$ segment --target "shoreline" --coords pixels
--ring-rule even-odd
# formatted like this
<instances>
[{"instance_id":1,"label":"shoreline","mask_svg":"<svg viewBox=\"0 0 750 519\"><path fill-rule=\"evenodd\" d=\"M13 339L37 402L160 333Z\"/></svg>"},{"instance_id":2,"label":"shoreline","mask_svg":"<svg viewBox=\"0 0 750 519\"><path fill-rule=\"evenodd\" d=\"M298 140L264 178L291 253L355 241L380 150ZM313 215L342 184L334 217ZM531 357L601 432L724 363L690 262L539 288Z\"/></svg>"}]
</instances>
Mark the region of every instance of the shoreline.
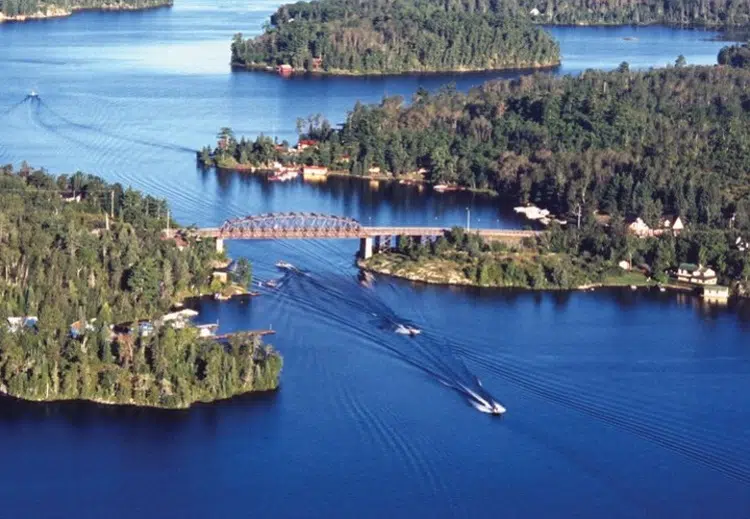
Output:
<instances>
[{"instance_id":1,"label":"shoreline","mask_svg":"<svg viewBox=\"0 0 750 519\"><path fill-rule=\"evenodd\" d=\"M360 175L355 175L345 170L329 170L326 177L349 178L357 179L365 181L372 181L392 183L403 185L413 185L421 187L427 186L432 187L437 185L427 180L405 177L401 178L392 176L374 174ZM274 173L272 169L240 164L236 165L229 166L216 164L212 166L200 166L208 168L212 167L218 170L230 172L258 174L265 174ZM482 194L491 197L503 197L503 195L495 190L457 186L449 192L467 192L475 194Z\"/></svg>"},{"instance_id":2,"label":"shoreline","mask_svg":"<svg viewBox=\"0 0 750 519\"><path fill-rule=\"evenodd\" d=\"M593 291L600 288L604 289L636 287L638 289L654 290L658 287L662 287L671 292L680 293L698 296L699 286L684 285L669 281L665 283L658 283L644 277L641 281L632 278L617 282L598 281L568 288L556 287L535 288L530 286L512 285L481 285L466 278L432 279L420 275L395 271L392 264L381 266L375 266L366 260L358 258L355 265L362 271L391 277L408 281L430 285L450 287L460 287L484 289L509 290L532 292L548 292L552 293L567 292ZM735 296L740 300L743 296Z\"/></svg>"},{"instance_id":3,"label":"shoreline","mask_svg":"<svg viewBox=\"0 0 750 519\"><path fill-rule=\"evenodd\" d=\"M477 68L445 69L421 69L407 70L395 72L391 71L377 72L359 72L340 69L326 70L292 70L287 74L280 74L275 67L267 64L246 64L234 62L230 63L231 70L243 72L262 72L274 74L284 78L299 77L391 77L410 75L436 75L453 74L457 75L515 71L546 71L555 69L562 65L561 57L555 63L545 64L510 65L503 67Z\"/></svg>"},{"instance_id":4,"label":"shoreline","mask_svg":"<svg viewBox=\"0 0 750 519\"><path fill-rule=\"evenodd\" d=\"M174 4L173 0L166 0L150 5L146 5L138 6L118 3L108 4L96 7L75 6L71 7L61 7L54 5L47 6L44 11L40 10L33 13L23 15L7 16L0 12L0 24L5 23L21 23L69 17L79 12L96 11L106 12L131 11L141 11L165 8L171 8Z\"/></svg>"}]
</instances>

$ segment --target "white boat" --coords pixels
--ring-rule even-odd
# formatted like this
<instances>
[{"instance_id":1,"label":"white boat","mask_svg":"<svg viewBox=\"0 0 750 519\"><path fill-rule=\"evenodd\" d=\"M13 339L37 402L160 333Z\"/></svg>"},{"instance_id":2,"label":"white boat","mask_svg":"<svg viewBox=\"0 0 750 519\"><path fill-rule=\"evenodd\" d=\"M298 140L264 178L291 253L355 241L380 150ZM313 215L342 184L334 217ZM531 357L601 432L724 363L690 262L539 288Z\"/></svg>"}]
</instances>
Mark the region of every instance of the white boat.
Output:
<instances>
[{"instance_id":1,"label":"white boat","mask_svg":"<svg viewBox=\"0 0 750 519\"><path fill-rule=\"evenodd\" d=\"M269 288L276 288L278 287L278 283L274 280L272 279L265 282L265 286Z\"/></svg>"},{"instance_id":2,"label":"white boat","mask_svg":"<svg viewBox=\"0 0 750 519\"><path fill-rule=\"evenodd\" d=\"M37 98L39 97L37 92L35 90L31 90L28 95L29 98Z\"/></svg>"},{"instance_id":3,"label":"white boat","mask_svg":"<svg viewBox=\"0 0 750 519\"><path fill-rule=\"evenodd\" d=\"M276 262L275 266L278 268L283 269L290 270L295 268L292 264L282 260Z\"/></svg>"},{"instance_id":4,"label":"white boat","mask_svg":"<svg viewBox=\"0 0 750 519\"><path fill-rule=\"evenodd\" d=\"M634 291L637 290L637 286L633 285L630 285L630 289Z\"/></svg>"},{"instance_id":5,"label":"white boat","mask_svg":"<svg viewBox=\"0 0 750 519\"><path fill-rule=\"evenodd\" d=\"M398 324L395 330L396 333L406 335L415 336L421 333L421 330L415 327L411 326L407 326L402 324Z\"/></svg>"}]
</instances>

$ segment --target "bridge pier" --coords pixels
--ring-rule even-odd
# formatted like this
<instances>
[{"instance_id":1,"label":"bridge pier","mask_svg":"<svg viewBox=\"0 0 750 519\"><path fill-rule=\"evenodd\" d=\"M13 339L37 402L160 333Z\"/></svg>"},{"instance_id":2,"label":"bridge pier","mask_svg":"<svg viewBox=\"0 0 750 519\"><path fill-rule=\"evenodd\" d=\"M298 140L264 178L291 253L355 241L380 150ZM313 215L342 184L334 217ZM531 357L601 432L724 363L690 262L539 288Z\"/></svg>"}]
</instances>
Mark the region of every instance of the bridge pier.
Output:
<instances>
[{"instance_id":1,"label":"bridge pier","mask_svg":"<svg viewBox=\"0 0 750 519\"><path fill-rule=\"evenodd\" d=\"M372 257L373 253L373 237L365 237L360 239L360 247L359 254L360 258L364 259L368 259Z\"/></svg>"},{"instance_id":2,"label":"bridge pier","mask_svg":"<svg viewBox=\"0 0 750 519\"><path fill-rule=\"evenodd\" d=\"M222 238L216 238L215 241L216 252L220 254L224 252L224 239Z\"/></svg>"}]
</instances>

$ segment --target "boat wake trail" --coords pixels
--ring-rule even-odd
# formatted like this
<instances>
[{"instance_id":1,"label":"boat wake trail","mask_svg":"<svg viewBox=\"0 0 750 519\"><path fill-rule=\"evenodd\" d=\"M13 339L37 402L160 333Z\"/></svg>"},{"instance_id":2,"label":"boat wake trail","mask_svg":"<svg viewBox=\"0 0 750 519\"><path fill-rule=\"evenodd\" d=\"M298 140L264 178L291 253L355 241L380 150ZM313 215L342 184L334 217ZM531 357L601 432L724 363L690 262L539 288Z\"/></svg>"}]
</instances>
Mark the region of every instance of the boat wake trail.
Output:
<instances>
[{"instance_id":1,"label":"boat wake trail","mask_svg":"<svg viewBox=\"0 0 750 519\"><path fill-rule=\"evenodd\" d=\"M135 138L130 137L117 134L93 125L78 123L64 116L52 108L44 101L38 97L34 97L30 99L38 105L44 114L48 114L57 120L59 124L51 125L59 129L62 127L70 127L123 141L155 148L159 149L189 153L195 153L196 150L181 146L166 143L162 143ZM30 96L25 100L29 100Z\"/></svg>"},{"instance_id":2,"label":"boat wake trail","mask_svg":"<svg viewBox=\"0 0 750 519\"><path fill-rule=\"evenodd\" d=\"M319 274L296 268L286 270L284 276L276 282L274 288L277 296L320 316L321 319L332 320L342 327L349 328L351 332L375 344L397 358L416 368L457 393L474 409L480 412L493 415L500 415L506 412L505 407L483 387L479 380L453 351L448 342L420 329L417 324L397 314L372 290L358 282L356 277L344 278L337 274Z\"/></svg>"}]
</instances>

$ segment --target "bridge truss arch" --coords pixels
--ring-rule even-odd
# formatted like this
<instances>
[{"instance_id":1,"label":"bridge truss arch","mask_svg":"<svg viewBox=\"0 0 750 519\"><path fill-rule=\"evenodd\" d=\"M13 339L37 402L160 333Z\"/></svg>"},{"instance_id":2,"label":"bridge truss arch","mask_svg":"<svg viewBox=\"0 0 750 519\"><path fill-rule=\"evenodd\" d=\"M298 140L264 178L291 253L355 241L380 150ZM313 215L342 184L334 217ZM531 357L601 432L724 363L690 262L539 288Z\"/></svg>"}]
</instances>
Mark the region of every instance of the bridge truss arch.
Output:
<instances>
[{"instance_id":1,"label":"bridge truss arch","mask_svg":"<svg viewBox=\"0 0 750 519\"><path fill-rule=\"evenodd\" d=\"M360 223L353 218L306 212L290 212L286 213L269 213L226 220L219 229L219 236L226 239L237 238L319 238L323 237L332 238L356 238L364 235L364 229Z\"/></svg>"}]
</instances>

